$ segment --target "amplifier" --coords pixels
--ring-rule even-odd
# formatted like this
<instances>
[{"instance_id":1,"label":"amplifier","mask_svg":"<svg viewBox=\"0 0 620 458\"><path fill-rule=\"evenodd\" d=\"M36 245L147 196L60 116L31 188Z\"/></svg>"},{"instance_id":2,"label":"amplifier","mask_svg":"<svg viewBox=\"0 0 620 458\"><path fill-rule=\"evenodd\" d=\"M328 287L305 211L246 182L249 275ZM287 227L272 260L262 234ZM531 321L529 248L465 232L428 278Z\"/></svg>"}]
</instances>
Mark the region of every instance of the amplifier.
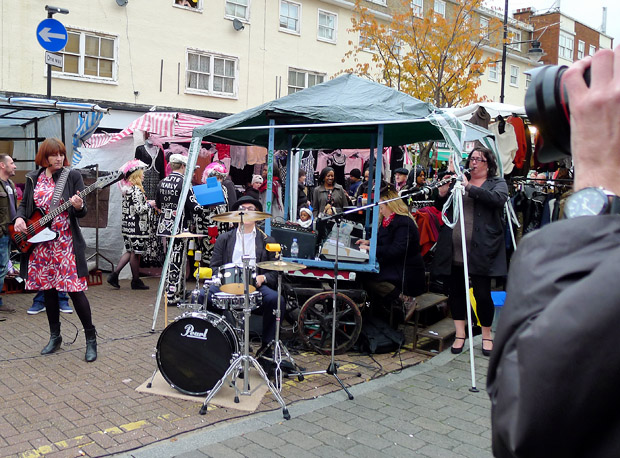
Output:
<instances>
[{"instance_id":1,"label":"amplifier","mask_svg":"<svg viewBox=\"0 0 620 458\"><path fill-rule=\"evenodd\" d=\"M299 246L299 258L306 259L315 259L317 240L317 234L304 228L304 230L299 230L289 226L272 225L271 232L271 236L275 238L276 242L284 246L282 248L282 256L286 257L290 257L290 248L294 238L296 238Z\"/></svg>"}]
</instances>

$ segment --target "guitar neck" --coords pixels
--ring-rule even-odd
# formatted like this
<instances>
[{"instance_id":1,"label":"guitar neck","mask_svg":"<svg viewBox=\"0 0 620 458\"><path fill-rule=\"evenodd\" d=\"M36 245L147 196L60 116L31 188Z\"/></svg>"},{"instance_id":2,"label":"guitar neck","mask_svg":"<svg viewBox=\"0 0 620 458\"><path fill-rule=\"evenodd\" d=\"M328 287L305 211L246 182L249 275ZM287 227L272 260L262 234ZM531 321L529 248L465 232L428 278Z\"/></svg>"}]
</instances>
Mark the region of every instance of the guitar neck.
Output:
<instances>
[{"instance_id":1,"label":"guitar neck","mask_svg":"<svg viewBox=\"0 0 620 458\"><path fill-rule=\"evenodd\" d=\"M40 218L39 223L42 225L46 225L56 217L66 210L72 205L70 201L66 201L55 209L44 216ZM83 189L80 193L80 197L84 198L99 186L99 182L96 182Z\"/></svg>"}]
</instances>

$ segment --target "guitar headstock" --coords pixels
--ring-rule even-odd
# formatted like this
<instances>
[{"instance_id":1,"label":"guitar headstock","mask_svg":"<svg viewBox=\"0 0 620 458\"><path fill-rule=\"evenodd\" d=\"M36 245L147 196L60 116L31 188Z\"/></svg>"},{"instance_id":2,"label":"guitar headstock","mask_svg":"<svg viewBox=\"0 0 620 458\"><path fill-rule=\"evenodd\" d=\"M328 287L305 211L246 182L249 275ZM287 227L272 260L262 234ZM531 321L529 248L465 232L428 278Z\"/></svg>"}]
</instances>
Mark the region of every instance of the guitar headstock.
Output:
<instances>
[{"instance_id":1,"label":"guitar headstock","mask_svg":"<svg viewBox=\"0 0 620 458\"><path fill-rule=\"evenodd\" d=\"M103 176L98 179L96 183L97 187L98 188L102 189L116 182L121 180L123 176L122 172L117 171L115 172L111 172L110 174Z\"/></svg>"}]
</instances>

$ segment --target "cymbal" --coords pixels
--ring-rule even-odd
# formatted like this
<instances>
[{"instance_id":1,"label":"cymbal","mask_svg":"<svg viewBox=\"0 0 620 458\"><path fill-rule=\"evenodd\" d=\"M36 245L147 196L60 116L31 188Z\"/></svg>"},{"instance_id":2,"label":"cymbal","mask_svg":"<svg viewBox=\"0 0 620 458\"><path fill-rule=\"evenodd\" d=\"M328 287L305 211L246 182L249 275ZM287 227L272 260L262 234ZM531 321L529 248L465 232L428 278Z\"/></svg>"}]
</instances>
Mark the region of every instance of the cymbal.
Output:
<instances>
[{"instance_id":1,"label":"cymbal","mask_svg":"<svg viewBox=\"0 0 620 458\"><path fill-rule=\"evenodd\" d=\"M302 264L289 262L285 261L278 260L276 261L267 261L261 262L256 264L257 267L267 270L278 271L284 271L282 272L291 271L295 271L304 269L308 266Z\"/></svg>"},{"instance_id":2,"label":"cymbal","mask_svg":"<svg viewBox=\"0 0 620 458\"><path fill-rule=\"evenodd\" d=\"M237 223L241 222L241 216L243 216L243 222L250 222L264 220L272 217L269 213L254 211L232 211L230 212L222 213L211 218L215 221L233 223Z\"/></svg>"},{"instance_id":3,"label":"cymbal","mask_svg":"<svg viewBox=\"0 0 620 458\"><path fill-rule=\"evenodd\" d=\"M195 234L188 232L182 232L172 236L168 236L166 237L173 238L198 238L205 237L208 235L202 234Z\"/></svg>"}]
</instances>

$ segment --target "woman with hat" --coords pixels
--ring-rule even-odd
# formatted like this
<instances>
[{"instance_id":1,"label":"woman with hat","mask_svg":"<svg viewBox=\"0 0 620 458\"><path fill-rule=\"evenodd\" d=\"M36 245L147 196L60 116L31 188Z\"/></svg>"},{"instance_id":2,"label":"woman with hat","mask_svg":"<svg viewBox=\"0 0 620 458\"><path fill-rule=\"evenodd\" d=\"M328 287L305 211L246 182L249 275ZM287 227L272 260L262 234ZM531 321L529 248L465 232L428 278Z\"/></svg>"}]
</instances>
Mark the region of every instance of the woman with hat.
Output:
<instances>
[{"instance_id":1,"label":"woman with hat","mask_svg":"<svg viewBox=\"0 0 620 458\"><path fill-rule=\"evenodd\" d=\"M126 163L119 169L124 177L119 184L122 196L121 211L122 218L121 231L123 238L125 251L119 261L116 268L107 278L107 282L116 289L120 288L118 277L123 268L129 263L132 274L131 288L135 290L144 290L150 288L142 282L139 276L140 258L145 249L149 236L149 222L151 209L155 204L154 200L147 201L143 186L144 172L148 165L137 158Z\"/></svg>"},{"instance_id":2,"label":"woman with hat","mask_svg":"<svg viewBox=\"0 0 620 458\"><path fill-rule=\"evenodd\" d=\"M379 228L377 238L376 254L380 267L380 272L375 274L368 274L364 279L364 285L370 295L372 302L376 304L390 305L399 299L399 296L409 296L402 298L408 307L404 312L406 321L410 318L415 308L413 298L425 292L425 269L420 249L418 229L415 220L402 200L398 198L398 194L391 185L387 185L382 188L380 195L380 202L390 201L379 205ZM370 240L360 240L356 243L363 249L368 250L370 245Z\"/></svg>"}]
</instances>

